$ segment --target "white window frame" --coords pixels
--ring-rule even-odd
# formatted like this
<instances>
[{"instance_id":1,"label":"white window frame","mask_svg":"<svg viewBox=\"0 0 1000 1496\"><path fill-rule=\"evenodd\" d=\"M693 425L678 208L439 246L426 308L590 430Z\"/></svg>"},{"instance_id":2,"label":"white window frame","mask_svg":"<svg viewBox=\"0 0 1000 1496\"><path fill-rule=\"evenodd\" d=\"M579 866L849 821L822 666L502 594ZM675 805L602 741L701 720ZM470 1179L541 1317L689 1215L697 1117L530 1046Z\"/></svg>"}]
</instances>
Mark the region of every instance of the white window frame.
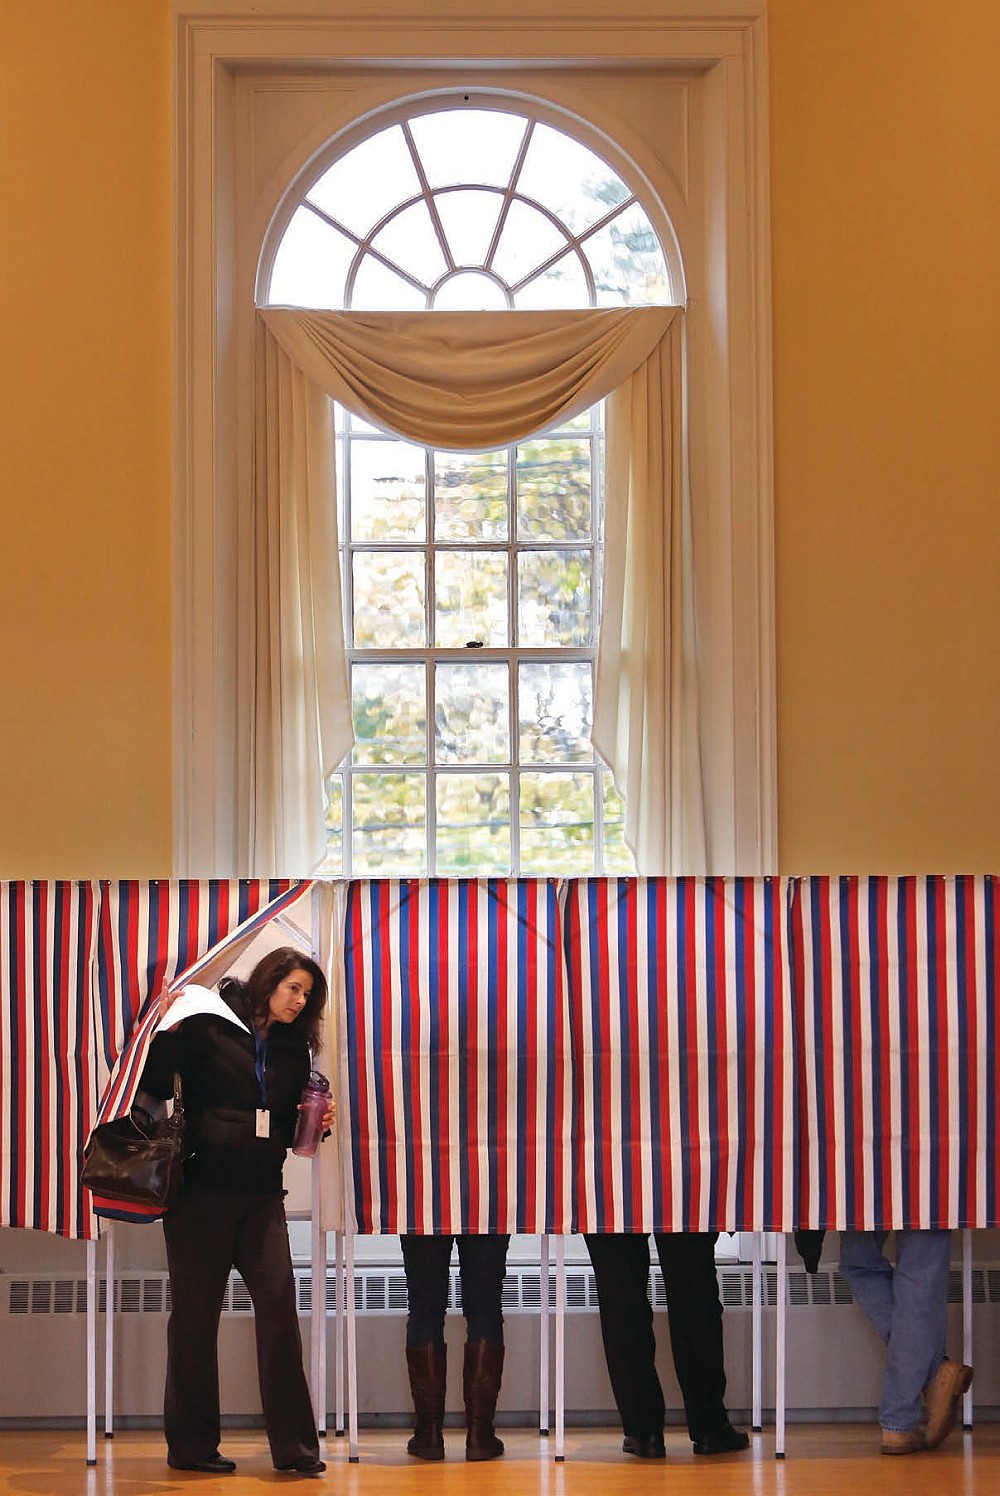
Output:
<instances>
[{"instance_id":1,"label":"white window frame","mask_svg":"<svg viewBox=\"0 0 1000 1496\"><path fill-rule=\"evenodd\" d=\"M250 802L239 718L242 617L237 585L240 492L246 492L248 458L239 413L246 408L252 370L252 324L239 314L254 291L238 283L234 216L239 131L236 80L247 69L299 71L322 59L326 66L439 77L445 70L524 72L541 68L674 68L697 74L705 127L707 274L703 297L688 306L688 356L694 397L689 416L695 537L700 557L699 631L712 665L701 681L709 782L715 786L709 829L710 867L714 873L774 873L777 861L770 265L765 0L680 0L666 8L632 0L599 12L584 1L557 17L519 14L478 19L474 28L450 7L391 5L358 0L347 15L331 15L324 0L173 0L175 304L174 421L174 875L240 875L241 808Z\"/></svg>"}]
</instances>

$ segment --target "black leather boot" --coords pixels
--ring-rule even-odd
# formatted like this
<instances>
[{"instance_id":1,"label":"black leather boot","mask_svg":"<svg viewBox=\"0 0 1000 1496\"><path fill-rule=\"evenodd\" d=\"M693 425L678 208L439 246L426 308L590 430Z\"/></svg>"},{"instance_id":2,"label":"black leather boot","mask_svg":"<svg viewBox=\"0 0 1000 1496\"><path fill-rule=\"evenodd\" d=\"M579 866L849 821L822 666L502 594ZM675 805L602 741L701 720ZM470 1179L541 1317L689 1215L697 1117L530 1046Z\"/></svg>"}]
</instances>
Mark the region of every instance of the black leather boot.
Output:
<instances>
[{"instance_id":1,"label":"black leather boot","mask_svg":"<svg viewBox=\"0 0 1000 1496\"><path fill-rule=\"evenodd\" d=\"M470 1461L485 1461L501 1456L504 1452L504 1444L494 1433L494 1417L500 1388L504 1358L504 1345L485 1341L465 1343L463 1385L467 1428L466 1447L466 1459Z\"/></svg>"},{"instance_id":2,"label":"black leather boot","mask_svg":"<svg viewBox=\"0 0 1000 1496\"><path fill-rule=\"evenodd\" d=\"M407 1348L406 1357L412 1398L416 1415L414 1433L407 1445L407 1451L410 1455L429 1461L444 1460L443 1424L446 1390L446 1344L440 1343Z\"/></svg>"}]
</instances>

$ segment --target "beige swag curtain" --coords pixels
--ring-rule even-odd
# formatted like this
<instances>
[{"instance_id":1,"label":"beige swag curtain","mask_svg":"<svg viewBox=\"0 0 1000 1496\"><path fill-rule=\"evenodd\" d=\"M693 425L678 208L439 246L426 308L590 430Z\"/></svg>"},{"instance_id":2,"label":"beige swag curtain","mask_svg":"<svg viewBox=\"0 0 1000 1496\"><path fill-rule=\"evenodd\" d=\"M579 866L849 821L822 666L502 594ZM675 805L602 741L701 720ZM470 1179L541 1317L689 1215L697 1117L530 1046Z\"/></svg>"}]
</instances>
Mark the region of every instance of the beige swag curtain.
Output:
<instances>
[{"instance_id":1,"label":"beige swag curtain","mask_svg":"<svg viewBox=\"0 0 1000 1496\"><path fill-rule=\"evenodd\" d=\"M325 855L324 782L352 748L351 712L342 624L329 400L336 399L364 419L422 445L473 450L513 443L580 412L608 395L602 611L592 741L613 772L626 804L626 836L641 872L705 872L704 804L701 779L689 500L685 459L682 364L684 318L679 308L568 312L432 313L338 313L269 308L258 310L255 394L255 659L246 665L242 707L254 740L250 872L299 876L313 871Z\"/></svg>"}]
</instances>

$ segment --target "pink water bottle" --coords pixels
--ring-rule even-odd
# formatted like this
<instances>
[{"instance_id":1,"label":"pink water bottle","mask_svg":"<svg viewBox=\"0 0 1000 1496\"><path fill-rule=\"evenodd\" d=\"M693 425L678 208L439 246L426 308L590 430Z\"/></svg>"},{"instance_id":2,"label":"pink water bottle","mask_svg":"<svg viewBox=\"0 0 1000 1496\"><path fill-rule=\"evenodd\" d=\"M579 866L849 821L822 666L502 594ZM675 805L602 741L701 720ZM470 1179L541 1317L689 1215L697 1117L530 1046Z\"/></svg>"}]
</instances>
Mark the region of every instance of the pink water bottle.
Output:
<instances>
[{"instance_id":1,"label":"pink water bottle","mask_svg":"<svg viewBox=\"0 0 1000 1496\"><path fill-rule=\"evenodd\" d=\"M318 1071L312 1071L303 1093L292 1148L294 1154L304 1157L314 1157L324 1131L324 1117L329 1105L330 1093L330 1081Z\"/></svg>"}]
</instances>

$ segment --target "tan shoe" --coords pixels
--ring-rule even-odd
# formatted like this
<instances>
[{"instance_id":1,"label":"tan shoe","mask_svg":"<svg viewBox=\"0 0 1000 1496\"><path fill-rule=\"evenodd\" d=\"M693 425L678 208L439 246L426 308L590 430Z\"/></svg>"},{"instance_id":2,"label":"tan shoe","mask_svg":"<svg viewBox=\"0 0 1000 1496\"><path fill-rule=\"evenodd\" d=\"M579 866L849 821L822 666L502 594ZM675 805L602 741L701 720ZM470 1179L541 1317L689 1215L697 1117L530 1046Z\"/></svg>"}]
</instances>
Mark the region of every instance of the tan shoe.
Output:
<instances>
[{"instance_id":1,"label":"tan shoe","mask_svg":"<svg viewBox=\"0 0 1000 1496\"><path fill-rule=\"evenodd\" d=\"M882 1429L881 1451L882 1455L907 1455L924 1451L927 1447L923 1428L899 1431Z\"/></svg>"},{"instance_id":2,"label":"tan shoe","mask_svg":"<svg viewBox=\"0 0 1000 1496\"><path fill-rule=\"evenodd\" d=\"M925 1390L926 1417L925 1434L926 1448L936 1449L949 1434L957 1421L959 1404L961 1398L970 1386L973 1378L973 1368L945 1358Z\"/></svg>"}]
</instances>

